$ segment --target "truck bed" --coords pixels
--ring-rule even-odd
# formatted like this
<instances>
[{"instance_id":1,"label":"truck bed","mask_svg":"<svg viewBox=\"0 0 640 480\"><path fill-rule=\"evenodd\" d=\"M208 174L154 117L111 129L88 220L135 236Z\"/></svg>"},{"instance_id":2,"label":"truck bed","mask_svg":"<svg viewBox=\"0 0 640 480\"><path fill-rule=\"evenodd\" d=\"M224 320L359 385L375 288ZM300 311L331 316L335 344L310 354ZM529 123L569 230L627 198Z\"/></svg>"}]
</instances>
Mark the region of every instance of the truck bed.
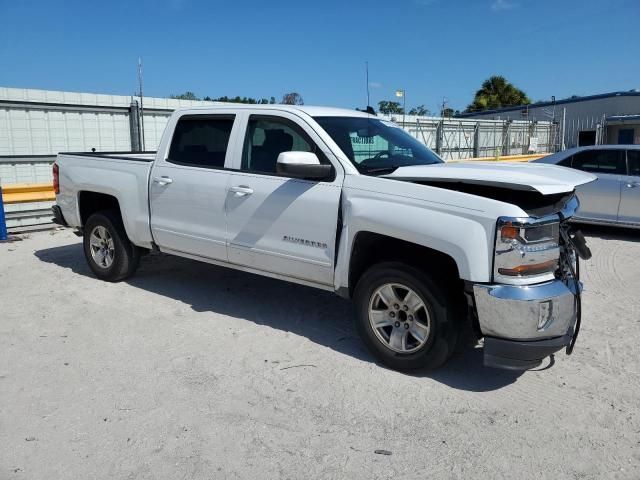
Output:
<instances>
[{"instance_id":1,"label":"truck bed","mask_svg":"<svg viewBox=\"0 0 640 480\"><path fill-rule=\"evenodd\" d=\"M124 226L128 236L134 244L150 248L152 239L150 231L149 220L148 186L149 176L155 157L155 152L71 152L58 154L56 161L59 169L60 192L57 196L57 203L60 207L65 220L72 227L82 227L82 202L91 202L95 195L105 195L114 198L121 213Z\"/></svg>"}]
</instances>

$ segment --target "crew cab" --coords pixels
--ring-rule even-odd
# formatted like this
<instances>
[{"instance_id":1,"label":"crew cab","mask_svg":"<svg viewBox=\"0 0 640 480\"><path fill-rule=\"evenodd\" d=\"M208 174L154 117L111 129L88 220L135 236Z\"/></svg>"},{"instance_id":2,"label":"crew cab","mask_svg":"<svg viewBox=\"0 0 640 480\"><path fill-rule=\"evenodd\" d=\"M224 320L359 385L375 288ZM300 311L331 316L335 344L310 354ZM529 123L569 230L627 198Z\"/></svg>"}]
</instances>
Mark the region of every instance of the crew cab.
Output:
<instances>
[{"instance_id":1,"label":"crew cab","mask_svg":"<svg viewBox=\"0 0 640 480\"><path fill-rule=\"evenodd\" d=\"M578 208L575 187L594 180L594 175L552 165L487 162L444 163L437 155L393 123L364 112L322 107L224 105L175 110L168 123L156 153L60 153L53 167L57 202L54 208L55 220L82 233L85 256L91 269L100 280L119 281L133 275L144 252L159 251L331 291L356 302L355 323L360 336L376 358L394 369L436 368L452 355L464 321L469 320L484 341L484 361L487 366L524 369L539 365L546 356L565 347L571 350L579 329L581 288L578 256L589 256L583 237L566 223Z\"/></svg>"}]
</instances>

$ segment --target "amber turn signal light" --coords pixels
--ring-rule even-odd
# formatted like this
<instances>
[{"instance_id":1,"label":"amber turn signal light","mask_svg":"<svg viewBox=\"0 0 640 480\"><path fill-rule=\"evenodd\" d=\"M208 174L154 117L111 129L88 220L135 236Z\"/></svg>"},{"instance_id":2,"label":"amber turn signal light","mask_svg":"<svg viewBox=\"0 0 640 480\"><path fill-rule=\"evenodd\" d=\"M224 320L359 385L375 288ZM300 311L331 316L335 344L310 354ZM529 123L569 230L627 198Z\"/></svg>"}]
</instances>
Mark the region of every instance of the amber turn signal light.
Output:
<instances>
[{"instance_id":1,"label":"amber turn signal light","mask_svg":"<svg viewBox=\"0 0 640 480\"><path fill-rule=\"evenodd\" d=\"M512 268L499 268L498 271L501 275L512 276L525 276L538 275L543 273L552 272L557 268L558 260L553 259L545 262L527 265L522 265Z\"/></svg>"},{"instance_id":2,"label":"amber turn signal light","mask_svg":"<svg viewBox=\"0 0 640 480\"><path fill-rule=\"evenodd\" d=\"M506 240L514 240L518 238L520 233L520 228L509 225L506 225L501 228L501 238L503 241Z\"/></svg>"}]
</instances>

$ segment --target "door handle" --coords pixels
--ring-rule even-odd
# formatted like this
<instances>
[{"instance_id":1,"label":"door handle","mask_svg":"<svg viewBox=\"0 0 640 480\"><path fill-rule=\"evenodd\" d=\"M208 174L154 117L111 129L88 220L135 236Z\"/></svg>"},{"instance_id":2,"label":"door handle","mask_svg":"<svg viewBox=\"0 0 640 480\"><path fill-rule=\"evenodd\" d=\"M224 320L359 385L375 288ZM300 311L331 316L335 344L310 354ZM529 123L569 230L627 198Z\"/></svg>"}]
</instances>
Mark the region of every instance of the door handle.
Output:
<instances>
[{"instance_id":1,"label":"door handle","mask_svg":"<svg viewBox=\"0 0 640 480\"><path fill-rule=\"evenodd\" d=\"M172 183L173 181L170 177L164 176L160 176L162 177L155 177L153 180L153 181L161 186L167 185Z\"/></svg>"},{"instance_id":2,"label":"door handle","mask_svg":"<svg viewBox=\"0 0 640 480\"><path fill-rule=\"evenodd\" d=\"M629 188L635 188L640 186L640 182L629 182L625 185Z\"/></svg>"},{"instance_id":3,"label":"door handle","mask_svg":"<svg viewBox=\"0 0 640 480\"><path fill-rule=\"evenodd\" d=\"M240 186L236 186L230 187L229 191L235 193L236 196L245 196L250 195L253 193L253 189L245 185L238 185Z\"/></svg>"}]
</instances>

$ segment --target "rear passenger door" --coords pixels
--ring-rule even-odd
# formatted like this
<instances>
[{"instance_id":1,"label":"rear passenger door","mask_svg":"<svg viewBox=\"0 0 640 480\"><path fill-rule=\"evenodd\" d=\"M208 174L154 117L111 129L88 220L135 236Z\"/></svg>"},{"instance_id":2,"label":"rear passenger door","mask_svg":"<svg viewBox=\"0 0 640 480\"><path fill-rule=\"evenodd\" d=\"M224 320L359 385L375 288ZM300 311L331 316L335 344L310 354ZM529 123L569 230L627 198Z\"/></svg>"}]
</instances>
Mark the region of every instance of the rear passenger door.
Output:
<instances>
[{"instance_id":1,"label":"rear passenger door","mask_svg":"<svg viewBox=\"0 0 640 480\"><path fill-rule=\"evenodd\" d=\"M623 179L621 193L621 198L618 216L619 222L627 223L640 224L640 150L627 150L627 157L628 175Z\"/></svg>"},{"instance_id":2,"label":"rear passenger door","mask_svg":"<svg viewBox=\"0 0 640 480\"><path fill-rule=\"evenodd\" d=\"M246 123L241 159L230 179L226 204L228 231L228 253L230 262L268 272L328 286L333 284L333 268L343 170L319 137L305 121L287 111L267 116L264 111L250 115ZM276 172L276 164L279 153L287 151L303 151L316 153L321 162L331 163L334 167L334 175L324 180L307 180L287 177Z\"/></svg>"},{"instance_id":3,"label":"rear passenger door","mask_svg":"<svg viewBox=\"0 0 640 480\"><path fill-rule=\"evenodd\" d=\"M229 172L224 167L230 163L235 150L233 138L236 133L236 116L232 113L217 113L213 115L204 114L184 115L177 120L172 138L165 157L156 161L152 170L149 189L152 233L155 242L163 252L184 253L217 260L227 261L225 203Z\"/></svg>"},{"instance_id":4,"label":"rear passenger door","mask_svg":"<svg viewBox=\"0 0 640 480\"><path fill-rule=\"evenodd\" d=\"M580 152L574 155L571 164L572 168L592 173L599 178L595 181L576 188L581 205L576 217L607 222L616 222L618 218L618 210L620 202L622 176L625 172L624 150L593 149Z\"/></svg>"}]
</instances>

